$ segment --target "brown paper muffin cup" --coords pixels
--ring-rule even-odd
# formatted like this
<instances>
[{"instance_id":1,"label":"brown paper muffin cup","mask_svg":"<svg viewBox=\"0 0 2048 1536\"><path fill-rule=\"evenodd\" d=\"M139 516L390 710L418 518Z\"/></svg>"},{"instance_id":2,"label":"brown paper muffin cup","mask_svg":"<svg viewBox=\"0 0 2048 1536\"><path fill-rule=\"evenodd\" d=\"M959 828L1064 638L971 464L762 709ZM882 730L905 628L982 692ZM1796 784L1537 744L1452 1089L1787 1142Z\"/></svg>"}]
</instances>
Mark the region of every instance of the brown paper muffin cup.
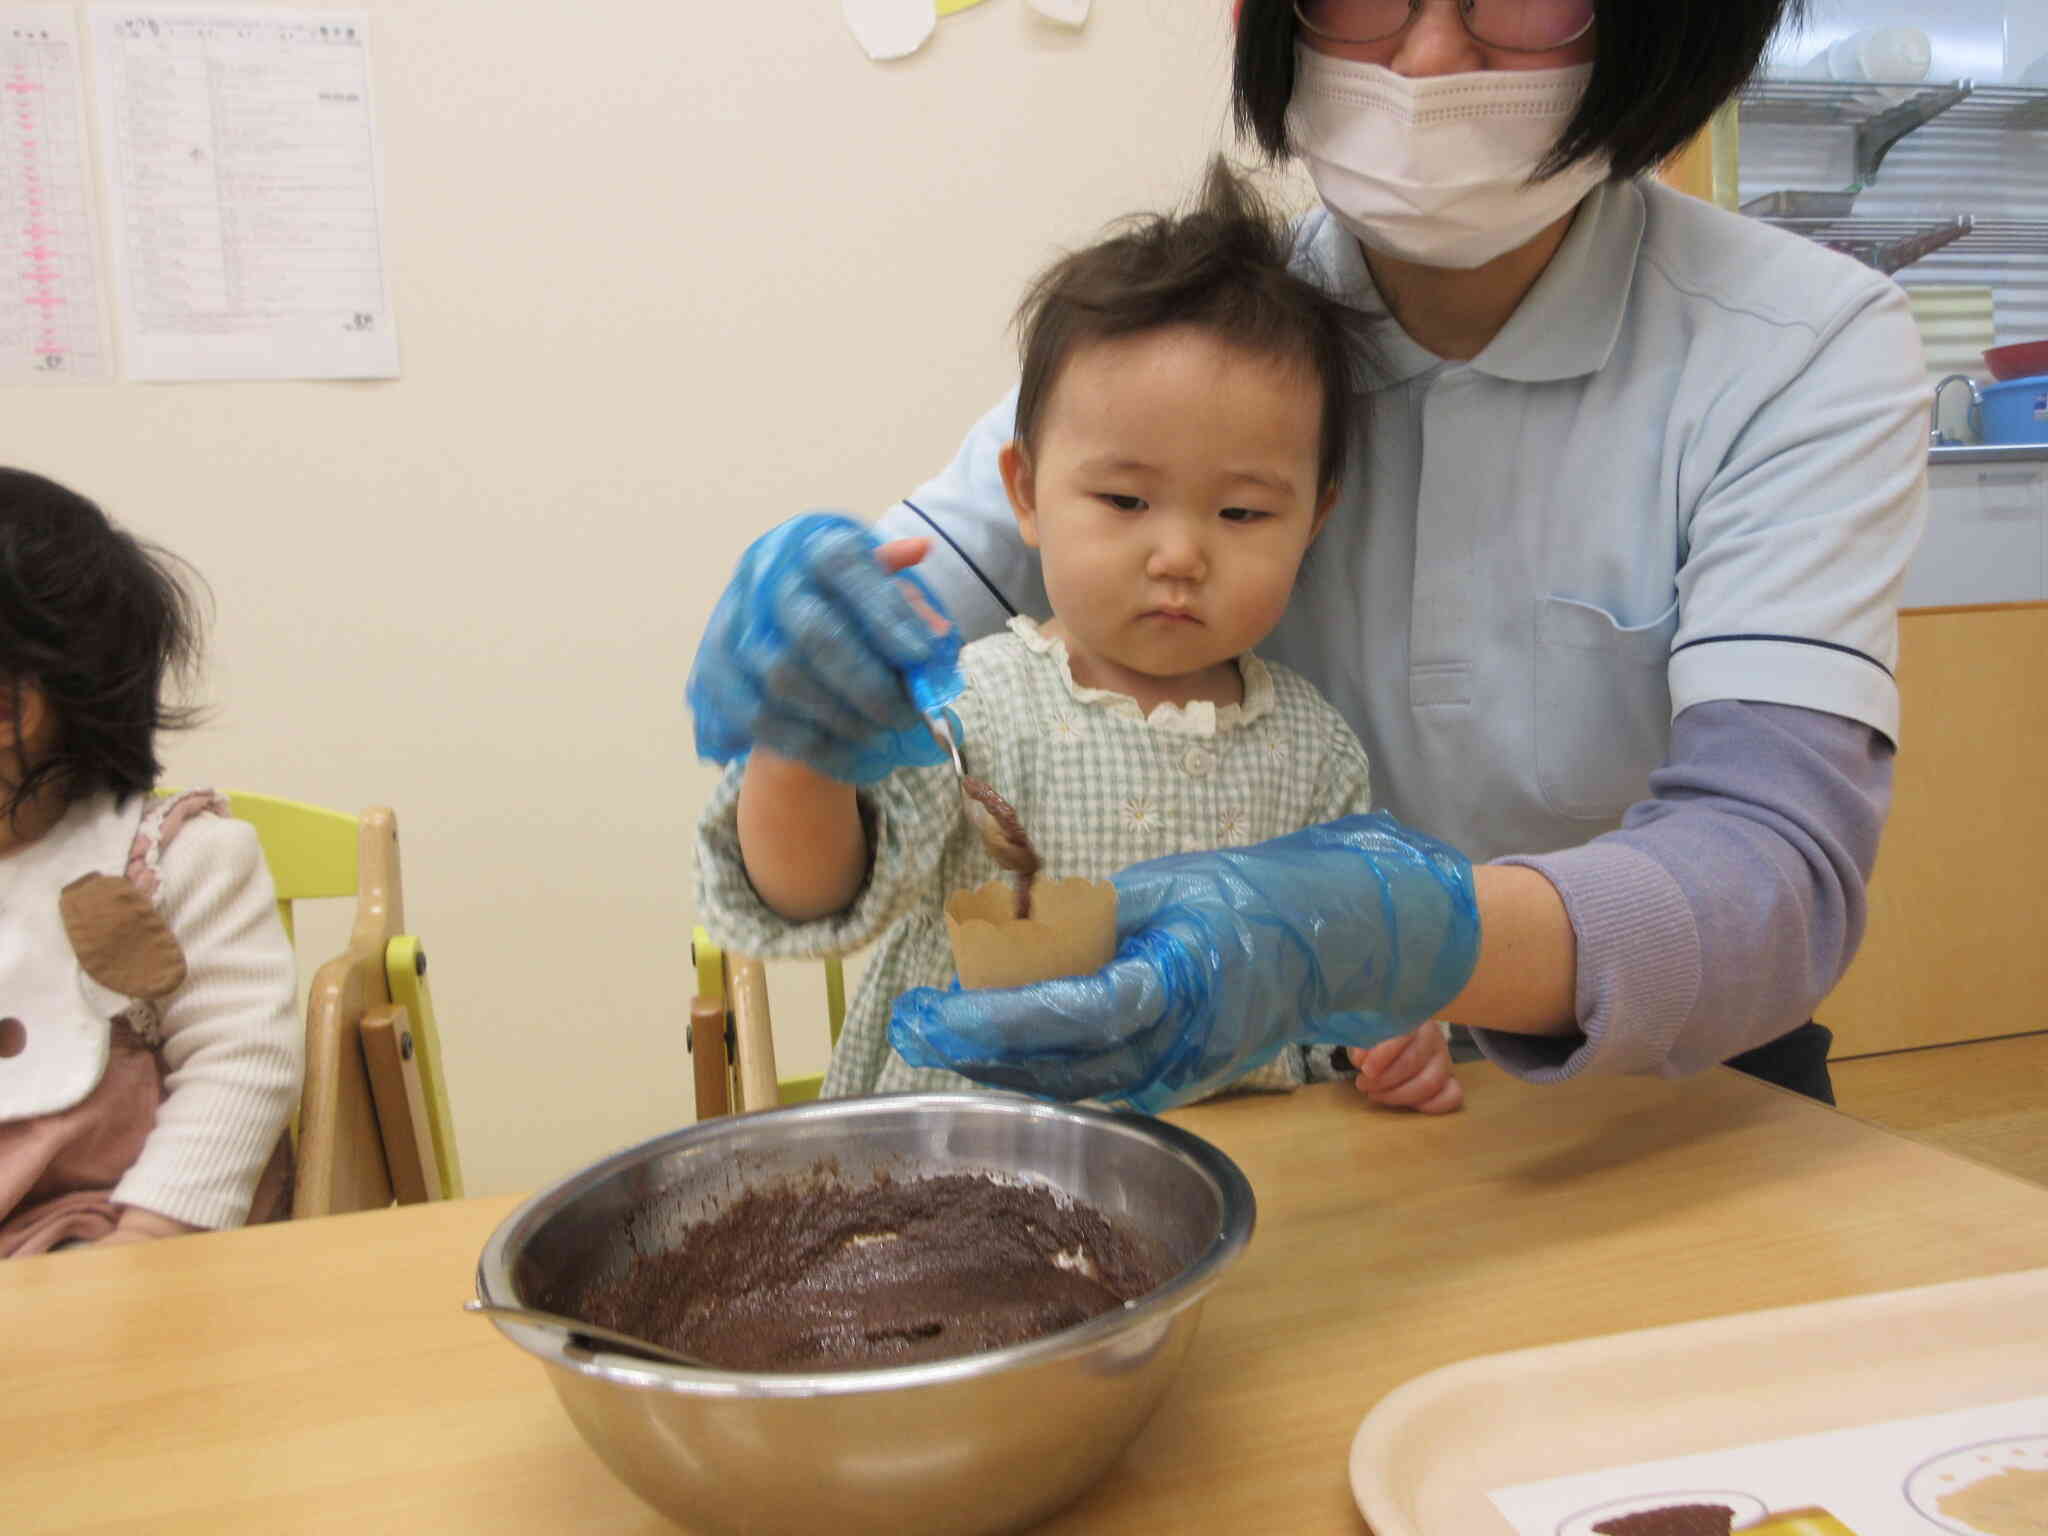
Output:
<instances>
[{"instance_id":1,"label":"brown paper muffin cup","mask_svg":"<svg viewBox=\"0 0 2048 1536\"><path fill-rule=\"evenodd\" d=\"M1113 959L1116 943L1116 891L1110 883L1079 879L1033 880L1031 918L1015 919L1015 884L1006 877L950 896L943 909L962 988L1004 988L1097 971Z\"/></svg>"}]
</instances>

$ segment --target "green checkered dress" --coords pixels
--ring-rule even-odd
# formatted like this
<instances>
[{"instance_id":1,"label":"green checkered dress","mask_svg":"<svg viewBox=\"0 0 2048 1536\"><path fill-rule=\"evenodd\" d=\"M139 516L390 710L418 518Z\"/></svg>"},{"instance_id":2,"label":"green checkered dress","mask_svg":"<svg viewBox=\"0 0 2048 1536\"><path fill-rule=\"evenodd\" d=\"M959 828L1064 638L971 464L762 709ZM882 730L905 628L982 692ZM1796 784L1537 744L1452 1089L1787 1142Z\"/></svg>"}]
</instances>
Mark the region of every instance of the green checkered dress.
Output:
<instances>
[{"instance_id":1,"label":"green checkered dress","mask_svg":"<svg viewBox=\"0 0 2048 1536\"><path fill-rule=\"evenodd\" d=\"M960 663L968 686L956 704L967 771L992 783L1017 809L1051 877L1109 878L1131 864L1166 854L1252 844L1370 808L1368 765L1361 745L1335 710L1299 675L1248 654L1240 659L1245 695L1242 705L1161 705L1146 717L1128 696L1076 686L1063 644L1018 617L1008 631L966 646ZM696 894L700 920L721 946L765 958L818 957L880 942L852 1002L826 1075L825 1096L975 1087L954 1073L910 1067L889 1045L887 1029L892 1002L909 987L948 985L955 972L941 906L946 896L1001 875L966 820L952 767L903 769L860 793L874 851L869 879L850 907L827 919L791 924L763 905L745 874L737 833L738 763L725 774L699 825ZM1232 1088L1291 1089L1310 1076L1309 1054L1290 1049L1237 1081Z\"/></svg>"}]
</instances>

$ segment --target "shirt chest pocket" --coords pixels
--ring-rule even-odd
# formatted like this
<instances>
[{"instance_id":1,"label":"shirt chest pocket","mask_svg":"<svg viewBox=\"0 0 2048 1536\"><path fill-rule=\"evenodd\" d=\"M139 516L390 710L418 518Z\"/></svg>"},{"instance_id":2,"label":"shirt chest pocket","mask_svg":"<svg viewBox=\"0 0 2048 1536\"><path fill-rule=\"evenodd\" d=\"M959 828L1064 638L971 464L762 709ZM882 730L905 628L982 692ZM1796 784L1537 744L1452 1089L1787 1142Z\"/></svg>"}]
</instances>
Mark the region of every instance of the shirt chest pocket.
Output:
<instances>
[{"instance_id":1,"label":"shirt chest pocket","mask_svg":"<svg viewBox=\"0 0 2048 1536\"><path fill-rule=\"evenodd\" d=\"M1556 814L1576 820L1611 822L1648 793L1648 775L1662 762L1669 745L1669 655L1678 620L1677 602L1649 624L1625 627L1601 607L1566 598L1542 598L1537 615L1533 697L1537 782L1545 802Z\"/></svg>"}]
</instances>

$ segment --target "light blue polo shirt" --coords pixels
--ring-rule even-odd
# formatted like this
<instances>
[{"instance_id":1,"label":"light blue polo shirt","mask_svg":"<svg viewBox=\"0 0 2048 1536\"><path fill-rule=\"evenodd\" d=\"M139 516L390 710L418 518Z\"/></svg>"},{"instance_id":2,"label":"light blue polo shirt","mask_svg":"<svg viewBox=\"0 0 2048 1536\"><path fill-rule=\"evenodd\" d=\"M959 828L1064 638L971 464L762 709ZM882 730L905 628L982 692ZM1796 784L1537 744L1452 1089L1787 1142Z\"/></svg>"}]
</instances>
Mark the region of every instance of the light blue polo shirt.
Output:
<instances>
[{"instance_id":1,"label":"light blue polo shirt","mask_svg":"<svg viewBox=\"0 0 2048 1536\"><path fill-rule=\"evenodd\" d=\"M1897 741L1896 601L1924 516L1927 383L1917 334L1902 289L1854 260L1650 182L1609 183L1589 195L1556 258L1501 333L1470 363L1439 360L1386 321L1379 334L1386 367L1360 394L1362 442L1285 621L1260 649L1315 681L1358 732L1372 761L1376 804L1482 859L1573 846L1617 825L1666 754L1672 720L1690 705L1726 698L1789 704L1860 720ZM1034 617L1048 612L1034 553L1018 541L996 464L1013 420L1014 395L977 424L951 467L879 520L882 536L943 535L924 570L971 636L995 630L1006 616L993 593ZM1356 243L1320 208L1298 226L1295 265L1358 308L1384 314Z\"/></svg>"}]
</instances>

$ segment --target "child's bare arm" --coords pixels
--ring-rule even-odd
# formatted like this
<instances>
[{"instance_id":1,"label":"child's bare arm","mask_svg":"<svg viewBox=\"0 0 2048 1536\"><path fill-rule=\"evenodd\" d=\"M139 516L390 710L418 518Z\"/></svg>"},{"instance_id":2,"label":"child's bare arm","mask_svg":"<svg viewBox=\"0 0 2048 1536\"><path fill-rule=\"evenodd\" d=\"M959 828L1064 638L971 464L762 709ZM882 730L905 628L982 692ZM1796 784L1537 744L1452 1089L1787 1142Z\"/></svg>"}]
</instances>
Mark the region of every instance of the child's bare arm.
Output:
<instances>
[{"instance_id":1,"label":"child's bare arm","mask_svg":"<svg viewBox=\"0 0 2048 1536\"><path fill-rule=\"evenodd\" d=\"M842 912L852 903L867 876L870 851L853 786L818 773L802 763L758 747L750 754L742 776L737 807L737 830L746 873L763 903L789 922L807 922Z\"/></svg>"}]
</instances>

